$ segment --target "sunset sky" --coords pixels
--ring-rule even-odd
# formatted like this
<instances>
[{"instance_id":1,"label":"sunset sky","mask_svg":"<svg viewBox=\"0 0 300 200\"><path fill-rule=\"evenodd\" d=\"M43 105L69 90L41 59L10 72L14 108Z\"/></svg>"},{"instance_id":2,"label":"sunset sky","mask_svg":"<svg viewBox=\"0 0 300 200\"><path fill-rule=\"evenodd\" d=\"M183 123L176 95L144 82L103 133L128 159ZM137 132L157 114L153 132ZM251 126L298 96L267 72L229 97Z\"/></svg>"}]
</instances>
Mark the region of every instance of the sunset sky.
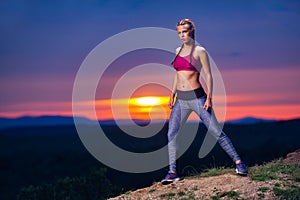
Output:
<instances>
[{"instance_id":1,"label":"sunset sky","mask_svg":"<svg viewBox=\"0 0 300 200\"><path fill-rule=\"evenodd\" d=\"M10 117L52 115L72 116L72 93L75 77L84 59L99 43L114 35L127 30L144 27L160 27L174 30L176 24L180 19L187 18L192 19L196 26L196 40L205 47L215 62L222 76L226 91L227 106L226 113L226 120L240 118L248 116L277 119L300 118L300 2L296 0L287 0L203 1L199 0L189 1L132 0L124 1L93 0L53 1L7 0L0 3L0 106L0 117ZM114 85L123 74L135 66L147 63L158 63L166 65L172 61L173 55L157 51L146 50L133 52L115 61L105 73L99 83L95 101L98 119L127 119L126 110L130 111L130 118L148 119L150 110L153 118L164 118L168 115L169 111L166 107L170 88L163 87L158 85L146 85L127 95L124 93L125 98L113 99L111 95ZM172 81L175 71L168 74L162 74L154 69L154 74L142 74L138 79L149 80L153 77ZM158 97L158 101L154 107L147 104L147 100L141 103L136 98L128 102L128 96L133 98L150 96ZM118 109L119 114L113 116L110 108L112 102ZM84 104L90 102L82 102L82 117L90 117L84 110Z\"/></svg>"}]
</instances>

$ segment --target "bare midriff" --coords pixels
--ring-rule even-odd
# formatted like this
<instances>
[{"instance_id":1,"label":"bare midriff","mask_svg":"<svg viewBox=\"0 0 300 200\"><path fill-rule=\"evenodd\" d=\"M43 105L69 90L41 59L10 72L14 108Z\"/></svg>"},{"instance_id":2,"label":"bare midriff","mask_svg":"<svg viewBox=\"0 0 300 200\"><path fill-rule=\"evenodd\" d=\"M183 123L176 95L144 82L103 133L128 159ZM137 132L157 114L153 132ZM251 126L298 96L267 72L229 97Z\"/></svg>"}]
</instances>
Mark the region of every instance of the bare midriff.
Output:
<instances>
[{"instance_id":1,"label":"bare midriff","mask_svg":"<svg viewBox=\"0 0 300 200\"><path fill-rule=\"evenodd\" d=\"M177 82L176 89L182 91L187 91L196 89L201 87L199 80L200 73L199 72L191 71L177 71Z\"/></svg>"}]
</instances>

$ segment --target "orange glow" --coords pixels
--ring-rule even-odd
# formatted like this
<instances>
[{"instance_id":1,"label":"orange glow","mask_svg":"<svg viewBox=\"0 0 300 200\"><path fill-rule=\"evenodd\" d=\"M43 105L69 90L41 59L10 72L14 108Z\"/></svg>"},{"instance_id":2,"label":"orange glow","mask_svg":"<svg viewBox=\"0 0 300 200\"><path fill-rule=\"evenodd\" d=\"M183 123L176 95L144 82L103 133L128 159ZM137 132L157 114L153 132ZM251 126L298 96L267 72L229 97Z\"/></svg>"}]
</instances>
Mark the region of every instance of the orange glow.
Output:
<instances>
[{"instance_id":1,"label":"orange glow","mask_svg":"<svg viewBox=\"0 0 300 200\"><path fill-rule=\"evenodd\" d=\"M159 104L157 101L157 105L149 106L148 105L135 103L135 101L141 97L136 97L129 99L118 99L110 100L112 99L97 100L93 102L82 102L78 103L82 111L77 116L86 117L90 119L94 119L94 117L87 113L87 107L91 105L95 105L97 120L122 119L141 119L145 120L154 119L168 119L171 111L167 106L169 96L153 96L159 99ZM296 118L300 118L300 104L274 104L269 103L271 99L275 99L281 95L227 95L226 120L231 120L241 118L248 116L284 120ZM9 110L0 112L0 117L14 118L24 116L58 115L65 116L72 116L72 102L45 102L43 103L24 103L11 107L7 107ZM198 116L192 113L189 119L195 120L199 120ZM112 113L112 106L114 106L117 111L116 113ZM256 98L263 102L255 102Z\"/></svg>"},{"instance_id":2,"label":"orange glow","mask_svg":"<svg viewBox=\"0 0 300 200\"><path fill-rule=\"evenodd\" d=\"M135 97L128 99L121 99L103 100L99 100L95 102L97 110L97 115L98 119L102 119L104 117L109 117L113 119L141 119L145 120L156 119L164 119L168 118L170 110L167 106L167 101L168 103L169 98L165 96L146 96L144 97Z\"/></svg>"},{"instance_id":3,"label":"orange glow","mask_svg":"<svg viewBox=\"0 0 300 200\"><path fill-rule=\"evenodd\" d=\"M168 119L171 111L167 106L169 96L153 96L160 100L158 105L150 106L142 105L135 103L135 100L141 97L135 97L130 100L126 99L120 99L110 100L112 99L97 100L93 102L81 102L77 104L83 109L78 115L92 119L94 118L86 112L86 108L92 104L95 105L97 117L98 120L121 119L130 119L128 118L149 120L150 119ZM248 116L284 120L296 118L300 118L300 104L270 104L264 103L250 104L249 102L258 98L263 101L268 102L271 98L277 98L273 96L251 95L247 96L243 95L228 95L227 97L226 120L231 120L241 118ZM0 113L0 117L14 118L24 116L58 115L65 116L72 116L72 102L54 102L50 103L46 102L44 103L25 103L9 108L10 111L3 111ZM194 120L199 120L198 116L192 113L189 119ZM117 113L113 113L111 108L112 104L118 111Z\"/></svg>"},{"instance_id":4,"label":"orange glow","mask_svg":"<svg viewBox=\"0 0 300 200\"><path fill-rule=\"evenodd\" d=\"M241 118L248 116L283 120L295 118L300 118L300 105L283 105L279 104L273 105L265 105L261 104L251 105L249 104L249 100L258 98L254 96L246 96L230 95L227 99L226 116L225 120L231 120ZM99 110L98 113L103 113L97 117L101 118L106 117L111 117L121 119L128 119L128 115L124 113L129 112L131 118L148 120L151 112L151 119L164 119L168 118L171 110L167 107L167 103L169 98L168 96L161 96L159 97L155 97L160 99L158 105L151 106L141 105L135 102L138 98L133 98L130 100L123 99L115 100L105 100L97 101L98 105L102 104L102 106L108 103L109 101L117 107L120 111L117 116L113 114L107 110ZM189 119L194 120L199 120L199 117L195 114L192 113ZM260 99L268 101L271 97L266 97L260 96Z\"/></svg>"},{"instance_id":5,"label":"orange glow","mask_svg":"<svg viewBox=\"0 0 300 200\"><path fill-rule=\"evenodd\" d=\"M166 97L146 96L148 97L144 97L132 98L128 101L130 101L129 103L134 105L145 106L151 106L167 104L167 103L169 99Z\"/></svg>"},{"instance_id":6,"label":"orange glow","mask_svg":"<svg viewBox=\"0 0 300 200\"><path fill-rule=\"evenodd\" d=\"M258 105L256 106L229 106L227 107L227 111L226 120L229 120L241 118L248 116L251 116L261 118L272 119L285 120L289 119L300 118L300 105Z\"/></svg>"},{"instance_id":7,"label":"orange glow","mask_svg":"<svg viewBox=\"0 0 300 200\"><path fill-rule=\"evenodd\" d=\"M284 120L296 118L300 118L300 95L299 90L300 70L299 66L290 67L284 66L277 68L268 69L256 67L252 69L244 69L242 66L238 69L221 70L226 92L226 116L225 120L231 120L249 116ZM110 99L110 84L114 83L115 79L109 79L109 81L99 85L104 87L97 89L96 100L90 101L86 101L75 103L81 109L76 115L91 119L95 118L94 113L87 112L89 106L95 107L97 120L124 119L128 119L132 118L139 119L162 119L169 118L170 110L167 106L170 92L169 88L156 84L150 84L144 85L138 88L128 96L129 92L125 90L121 91L119 99ZM22 80L22 87L29 88L37 94L41 94L37 99L44 99L44 101L33 101L26 97L17 101L10 101L6 100L1 104L0 117L14 118L24 116L35 116L50 115L73 116L71 99L59 101L59 99L66 99L71 96L65 96L65 98L58 98L57 101L52 97L55 91L60 91L58 97L62 93L67 93L67 88L72 85L63 81L54 83L52 79L46 80L43 78L39 83ZM18 91L21 85L8 79L3 82L9 83L9 91ZM216 95L213 98L214 107L216 111L222 106L222 98ZM198 116L191 114L190 119L199 120ZM42 95L50 95L51 97L48 101L46 97ZM54 91L47 94L42 93L45 91ZM144 97L154 97L154 99L148 99ZM111 111L113 106L116 112Z\"/></svg>"}]
</instances>

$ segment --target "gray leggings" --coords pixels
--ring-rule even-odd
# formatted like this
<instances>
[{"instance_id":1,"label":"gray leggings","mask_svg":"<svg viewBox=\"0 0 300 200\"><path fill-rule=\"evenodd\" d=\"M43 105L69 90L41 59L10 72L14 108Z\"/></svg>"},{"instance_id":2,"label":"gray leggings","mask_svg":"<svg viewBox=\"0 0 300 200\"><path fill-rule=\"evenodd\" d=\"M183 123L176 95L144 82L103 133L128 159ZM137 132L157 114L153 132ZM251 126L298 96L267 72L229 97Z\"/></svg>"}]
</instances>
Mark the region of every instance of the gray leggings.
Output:
<instances>
[{"instance_id":1,"label":"gray leggings","mask_svg":"<svg viewBox=\"0 0 300 200\"><path fill-rule=\"evenodd\" d=\"M206 128L210 127L209 128L210 132L217 140L220 145L224 150L231 158L234 162L237 160L241 160L233 145L231 141L226 134L222 131L212 110L206 111L203 107L206 100L206 95L188 100L179 99L177 94L177 99L172 109L169 121L168 138L169 165L170 171L176 171L176 150L177 152L176 138L181 126L186 120L192 111L193 111L199 116Z\"/></svg>"}]
</instances>

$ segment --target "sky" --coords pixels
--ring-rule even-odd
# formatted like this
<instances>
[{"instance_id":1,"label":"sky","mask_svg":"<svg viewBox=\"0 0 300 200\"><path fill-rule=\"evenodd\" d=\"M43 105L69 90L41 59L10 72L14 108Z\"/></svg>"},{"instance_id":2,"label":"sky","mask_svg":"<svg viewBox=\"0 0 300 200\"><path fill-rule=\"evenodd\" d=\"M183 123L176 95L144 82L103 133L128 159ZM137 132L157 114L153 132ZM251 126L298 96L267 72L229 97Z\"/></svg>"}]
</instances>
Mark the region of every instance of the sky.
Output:
<instances>
[{"instance_id":1,"label":"sky","mask_svg":"<svg viewBox=\"0 0 300 200\"><path fill-rule=\"evenodd\" d=\"M300 2L296 0L247 0L209 1L195 0L188 1L130 0L126 1L84 0L49 1L23 0L3 0L0 5L0 117L10 117L52 115L72 116L72 93L76 74L87 55L99 44L109 38L121 32L137 28L150 27L159 27L175 30L175 25L180 19L188 18L194 21L196 28L196 40L205 47L216 64L222 76L226 90L226 120L235 119L249 116L276 119L291 119L300 117L300 26ZM169 94L170 90L164 87L155 85L146 85L129 95L133 97L146 96L158 96L161 101L153 107L149 105L136 103L128 103L128 99L115 99L111 102L111 95L114 85L123 74L135 66L151 62L166 64L171 61L173 55L163 52L152 50L146 50L129 53L120 58L113 63L99 82L95 102L98 119L129 118L121 113L129 110L131 117L144 119L149 117L149 110L155 118L167 117L170 111L166 107L166 98ZM153 70L156 78L167 79L171 82L174 75L170 73L170 77L161 75ZM115 104L120 112L115 116L111 112L110 104ZM154 74L143 74L138 78L147 80ZM90 117L83 109L81 116Z\"/></svg>"}]
</instances>

